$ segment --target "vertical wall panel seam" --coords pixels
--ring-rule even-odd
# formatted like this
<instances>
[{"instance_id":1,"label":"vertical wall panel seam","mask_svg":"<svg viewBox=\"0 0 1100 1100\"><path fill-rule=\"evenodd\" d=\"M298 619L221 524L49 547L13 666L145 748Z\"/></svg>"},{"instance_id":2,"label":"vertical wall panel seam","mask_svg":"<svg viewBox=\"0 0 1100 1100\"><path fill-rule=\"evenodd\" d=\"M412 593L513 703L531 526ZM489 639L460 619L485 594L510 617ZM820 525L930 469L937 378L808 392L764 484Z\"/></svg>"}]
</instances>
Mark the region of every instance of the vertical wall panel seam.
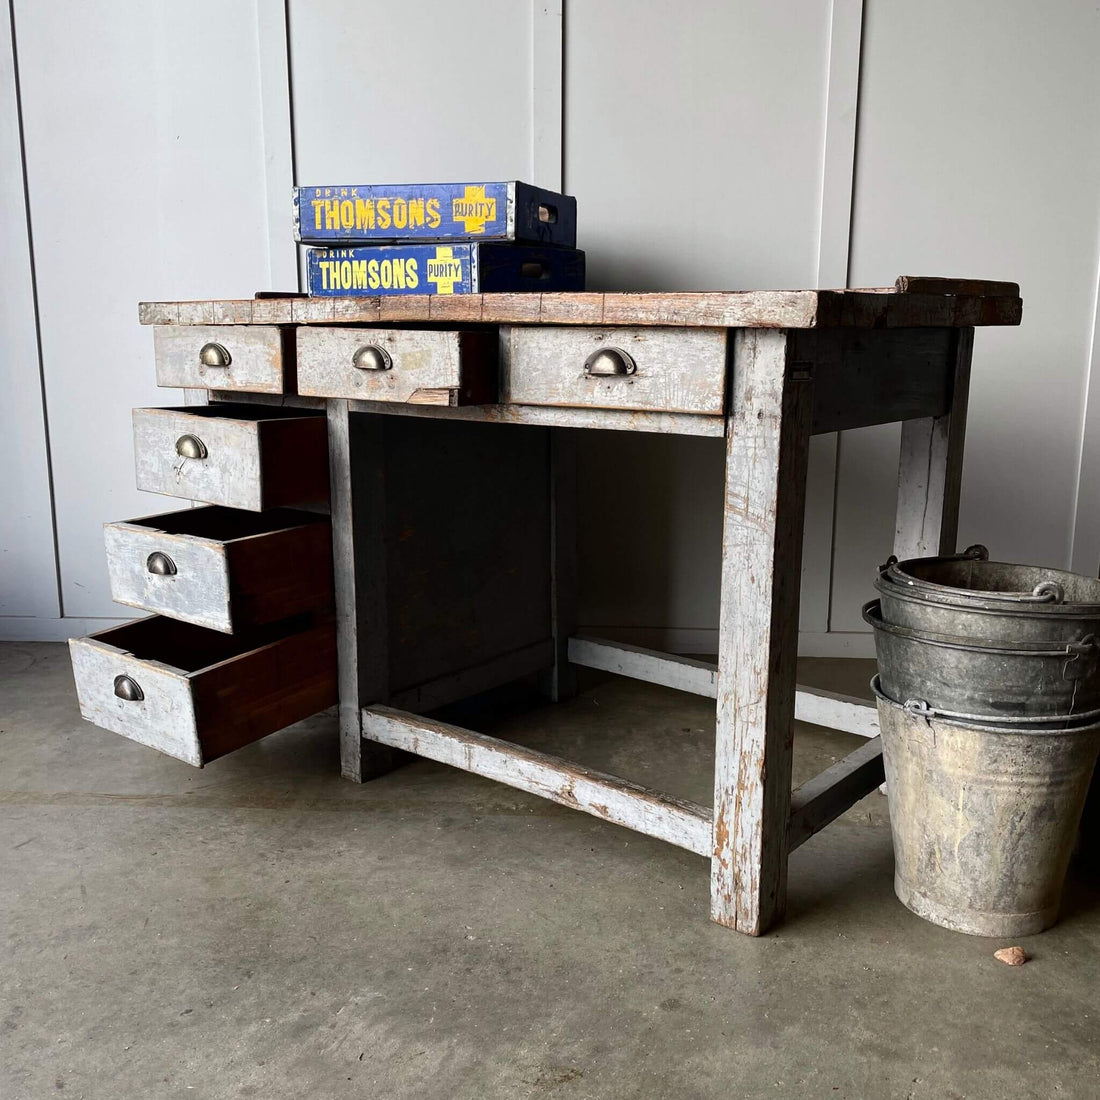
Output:
<instances>
[{"instance_id":1,"label":"vertical wall panel seam","mask_svg":"<svg viewBox=\"0 0 1100 1100\"><path fill-rule=\"evenodd\" d=\"M261 170L264 192L264 208L265 232L263 236L269 280L273 277L274 259L271 235L271 210L272 196L268 168L267 124L265 117L267 110L267 97L265 93L265 21L262 14L263 9L268 0L254 0L258 87L261 122L260 132Z\"/></svg>"},{"instance_id":2,"label":"vertical wall panel seam","mask_svg":"<svg viewBox=\"0 0 1100 1100\"><path fill-rule=\"evenodd\" d=\"M296 181L289 25L289 0L255 0L263 158L263 177L267 209L267 232L268 268L272 286L266 289L284 290L283 264L278 260L282 248L290 246L294 251L295 290L301 287L301 274L296 245L289 243L291 196L290 189ZM289 183L282 193L275 187L269 162L273 153L288 169ZM285 225L281 219L286 213Z\"/></svg>"},{"instance_id":3,"label":"vertical wall panel seam","mask_svg":"<svg viewBox=\"0 0 1100 1100\"><path fill-rule=\"evenodd\" d=\"M855 61L856 68L855 81L854 114L852 125L851 170L847 225L847 249L845 261L845 287L850 284L857 195L857 172L859 156L859 125L861 114L863 87L863 53L865 44L864 33L866 0L859 0L859 30Z\"/></svg>"},{"instance_id":4,"label":"vertical wall panel seam","mask_svg":"<svg viewBox=\"0 0 1100 1100\"><path fill-rule=\"evenodd\" d=\"M560 140L559 163L559 188L562 193L568 194L566 183L566 112L567 96L566 73L566 32L568 0L560 0L561 11L560 26Z\"/></svg>"},{"instance_id":5,"label":"vertical wall panel seam","mask_svg":"<svg viewBox=\"0 0 1100 1100\"><path fill-rule=\"evenodd\" d=\"M26 227L31 296L38 363L38 371L48 490L58 617L65 617L64 601L62 589L56 501L46 388L35 257L34 240L26 150L14 0L8 0L10 36L16 114Z\"/></svg>"},{"instance_id":6,"label":"vertical wall panel seam","mask_svg":"<svg viewBox=\"0 0 1100 1100\"><path fill-rule=\"evenodd\" d=\"M290 133L290 154L292 181L296 186L298 179L296 153L296 141L293 105L293 77L290 26L290 0L283 0L285 45L287 73L287 103Z\"/></svg>"},{"instance_id":7,"label":"vertical wall panel seam","mask_svg":"<svg viewBox=\"0 0 1100 1100\"><path fill-rule=\"evenodd\" d=\"M297 147L294 106L293 58L291 44L291 27L290 0L283 0L287 75L287 106L290 132L290 154L292 185L297 186L299 182L297 160ZM297 259L296 268L298 282L297 288L300 292L305 288L303 250L294 245Z\"/></svg>"},{"instance_id":8,"label":"vertical wall panel seam","mask_svg":"<svg viewBox=\"0 0 1100 1100\"><path fill-rule=\"evenodd\" d=\"M857 193L857 173L859 150L859 125L862 90L865 8L865 0L859 0L858 42L855 53L855 87L854 110L851 131L851 171L849 181L849 192L847 226L847 242L844 266L844 287L851 283L851 267ZM841 464L845 432L838 432L836 442L833 495L833 519L830 543L830 576L828 598L827 632L832 631L834 585L833 576L837 545L837 501L839 496Z\"/></svg>"},{"instance_id":9,"label":"vertical wall panel seam","mask_svg":"<svg viewBox=\"0 0 1100 1100\"><path fill-rule=\"evenodd\" d=\"M1076 479L1069 534L1069 566L1075 571L1095 576L1100 572L1100 492L1083 491L1083 483L1088 476L1088 464L1090 456L1100 461L1100 234L1098 234L1096 265L1097 270L1093 296L1093 321L1085 367ZM1100 469L1093 478L1100 484Z\"/></svg>"},{"instance_id":10,"label":"vertical wall panel seam","mask_svg":"<svg viewBox=\"0 0 1100 1100\"><path fill-rule=\"evenodd\" d=\"M827 77L826 112L822 170L818 252L818 279L827 281L830 286L847 285L851 248L852 213L854 201L855 164L862 43L863 0L833 0L831 8Z\"/></svg>"},{"instance_id":11,"label":"vertical wall panel seam","mask_svg":"<svg viewBox=\"0 0 1100 1100\"><path fill-rule=\"evenodd\" d=\"M564 145L564 0L531 0L531 183L555 190L563 189Z\"/></svg>"},{"instance_id":12,"label":"vertical wall panel seam","mask_svg":"<svg viewBox=\"0 0 1100 1100\"><path fill-rule=\"evenodd\" d=\"M291 9L291 0L283 0L287 63L287 100L290 124L292 185L300 186L297 156L297 139L295 117L293 28ZM304 249L295 246L297 259L296 266L299 292L306 287L306 254Z\"/></svg>"},{"instance_id":13,"label":"vertical wall panel seam","mask_svg":"<svg viewBox=\"0 0 1100 1100\"><path fill-rule=\"evenodd\" d=\"M833 0L830 10L826 102L823 139L817 268L817 287L848 286L849 282L855 190L855 179L864 0ZM824 584L817 596L813 625L814 630L831 630L836 540L837 499L843 433L813 440L813 458L830 485L831 499L822 509L816 541L807 543L806 553L813 553L816 549L829 555Z\"/></svg>"}]
</instances>

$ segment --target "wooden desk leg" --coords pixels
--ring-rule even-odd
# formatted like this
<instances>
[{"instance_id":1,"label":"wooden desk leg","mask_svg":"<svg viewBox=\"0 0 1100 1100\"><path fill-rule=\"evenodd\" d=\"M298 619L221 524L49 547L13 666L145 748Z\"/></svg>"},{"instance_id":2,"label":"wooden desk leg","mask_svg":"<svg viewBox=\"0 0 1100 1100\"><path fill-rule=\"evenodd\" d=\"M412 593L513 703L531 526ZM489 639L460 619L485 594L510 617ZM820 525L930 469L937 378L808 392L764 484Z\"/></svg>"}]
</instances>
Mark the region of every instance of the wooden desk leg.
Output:
<instances>
[{"instance_id":1,"label":"wooden desk leg","mask_svg":"<svg viewBox=\"0 0 1100 1100\"><path fill-rule=\"evenodd\" d=\"M974 329L957 329L951 411L946 416L905 421L902 428L895 535L893 553L900 559L955 553L956 547L960 491L971 360Z\"/></svg>"},{"instance_id":2,"label":"wooden desk leg","mask_svg":"<svg viewBox=\"0 0 1100 1100\"><path fill-rule=\"evenodd\" d=\"M731 415L728 424L723 537L711 899L711 916L717 922L752 935L762 934L782 913L785 905L801 554L807 461L812 409L812 381L788 379L788 343L785 331L740 329L735 333Z\"/></svg>"},{"instance_id":3,"label":"wooden desk leg","mask_svg":"<svg viewBox=\"0 0 1100 1100\"><path fill-rule=\"evenodd\" d=\"M575 429L556 428L549 431L550 461L551 548L551 628L555 646L554 665L543 677L542 689L551 701L558 702L574 697L576 690L576 673L568 658L568 639L577 632L577 445Z\"/></svg>"},{"instance_id":4,"label":"wooden desk leg","mask_svg":"<svg viewBox=\"0 0 1100 1100\"><path fill-rule=\"evenodd\" d=\"M349 413L347 400L328 400L327 404L338 662L339 712L342 776L358 783L391 770L401 761L395 750L362 739L362 706L388 700L388 630L385 579L385 495L382 416Z\"/></svg>"}]
</instances>

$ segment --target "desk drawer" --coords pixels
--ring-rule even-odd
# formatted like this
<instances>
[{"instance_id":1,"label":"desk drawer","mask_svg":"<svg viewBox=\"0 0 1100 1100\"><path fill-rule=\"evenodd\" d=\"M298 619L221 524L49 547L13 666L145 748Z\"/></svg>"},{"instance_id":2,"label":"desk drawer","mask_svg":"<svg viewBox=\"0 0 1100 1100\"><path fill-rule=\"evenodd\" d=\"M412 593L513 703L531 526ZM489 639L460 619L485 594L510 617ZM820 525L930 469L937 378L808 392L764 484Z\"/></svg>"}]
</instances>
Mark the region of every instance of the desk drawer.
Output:
<instances>
[{"instance_id":1,"label":"desk drawer","mask_svg":"<svg viewBox=\"0 0 1100 1100\"><path fill-rule=\"evenodd\" d=\"M337 703L335 628L331 619L289 635L268 634L245 641L156 615L69 642L81 715L89 721L198 767Z\"/></svg>"},{"instance_id":2,"label":"desk drawer","mask_svg":"<svg viewBox=\"0 0 1100 1100\"><path fill-rule=\"evenodd\" d=\"M507 403L722 415L724 406L727 353L725 329L663 328L512 327L505 333L502 372L502 400Z\"/></svg>"},{"instance_id":3,"label":"desk drawer","mask_svg":"<svg viewBox=\"0 0 1100 1100\"><path fill-rule=\"evenodd\" d=\"M258 513L211 506L105 525L105 545L113 601L226 633L230 633L332 607L333 600L331 529L328 516L279 509Z\"/></svg>"},{"instance_id":4,"label":"desk drawer","mask_svg":"<svg viewBox=\"0 0 1100 1100\"><path fill-rule=\"evenodd\" d=\"M498 335L495 331L454 331L399 329L328 328L303 325L297 332L298 385L300 394L362 400L452 406L497 402Z\"/></svg>"},{"instance_id":5,"label":"desk drawer","mask_svg":"<svg viewBox=\"0 0 1100 1100\"><path fill-rule=\"evenodd\" d=\"M137 487L143 490L254 511L272 507L293 506L322 502L328 499L327 425L324 411L231 403L218 403L206 406L134 409L133 416Z\"/></svg>"},{"instance_id":6,"label":"desk drawer","mask_svg":"<svg viewBox=\"0 0 1100 1100\"><path fill-rule=\"evenodd\" d=\"M154 353L157 385L164 387L199 388L266 393L295 392L293 331L273 326L154 326Z\"/></svg>"}]
</instances>

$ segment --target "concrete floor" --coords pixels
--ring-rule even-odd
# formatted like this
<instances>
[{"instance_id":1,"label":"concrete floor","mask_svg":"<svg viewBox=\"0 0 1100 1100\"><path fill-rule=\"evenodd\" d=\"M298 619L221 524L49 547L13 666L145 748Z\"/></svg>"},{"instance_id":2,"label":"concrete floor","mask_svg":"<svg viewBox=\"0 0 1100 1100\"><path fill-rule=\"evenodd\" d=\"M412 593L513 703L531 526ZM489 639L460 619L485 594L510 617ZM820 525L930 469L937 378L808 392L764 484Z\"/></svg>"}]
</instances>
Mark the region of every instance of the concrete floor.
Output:
<instances>
[{"instance_id":1,"label":"concrete floor","mask_svg":"<svg viewBox=\"0 0 1100 1100\"><path fill-rule=\"evenodd\" d=\"M1061 924L1025 943L1034 961L1014 970L992 959L999 943L950 933L918 920L893 899L886 801L876 793L793 855L788 920L775 934L751 941L707 921L707 866L693 855L486 781L423 760L361 788L339 779L333 720L322 715L198 771L79 720L65 646L6 644L0 650L0 1092L4 1100L47 1097L128 1098L561 1097L1093 1098L1100 1095L1100 891L1095 880L1071 882ZM709 803L712 704L662 689L609 678L561 709L538 707L482 721L480 728ZM797 781L857 745L857 739L802 726L796 742ZM865 664L817 662L806 674L821 683L866 682Z\"/></svg>"}]
</instances>

